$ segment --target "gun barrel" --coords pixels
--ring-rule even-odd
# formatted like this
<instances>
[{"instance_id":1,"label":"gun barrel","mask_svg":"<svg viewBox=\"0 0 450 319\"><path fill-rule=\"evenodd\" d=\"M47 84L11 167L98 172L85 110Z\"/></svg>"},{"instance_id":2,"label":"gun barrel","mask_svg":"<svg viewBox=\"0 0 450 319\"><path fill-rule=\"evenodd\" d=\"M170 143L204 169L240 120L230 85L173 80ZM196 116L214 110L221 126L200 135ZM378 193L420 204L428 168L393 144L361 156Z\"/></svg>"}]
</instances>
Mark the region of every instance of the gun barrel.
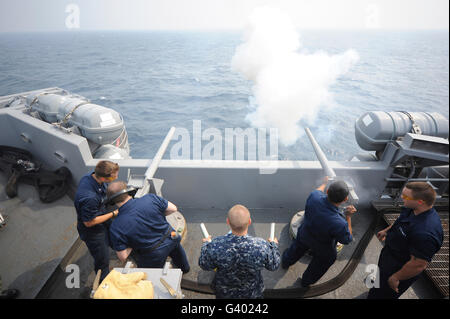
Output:
<instances>
[{"instance_id":1,"label":"gun barrel","mask_svg":"<svg viewBox=\"0 0 450 319\"><path fill-rule=\"evenodd\" d=\"M165 138L159 148L157 152L152 160L152 162L148 169L146 171L145 176L147 179L151 179L155 173L164 154L173 136L176 129L175 127L171 127Z\"/></svg>"},{"instance_id":2,"label":"gun barrel","mask_svg":"<svg viewBox=\"0 0 450 319\"><path fill-rule=\"evenodd\" d=\"M321 165L324 170L326 175L330 177L336 177L336 175L334 171L329 165L328 161L325 155L316 141L310 130L306 126L305 130L311 143L313 147L317 157Z\"/></svg>"},{"instance_id":3,"label":"gun barrel","mask_svg":"<svg viewBox=\"0 0 450 319\"><path fill-rule=\"evenodd\" d=\"M313 147L317 157L321 165L324 170L326 175L332 178L333 178L337 177L334 171L330 166L328 161L325 155L316 141L310 130L306 126L305 130L308 136ZM353 185L349 185L350 189L349 190L349 198L351 203L357 203L359 199L354 189L353 190ZM348 186L348 181L347 184Z\"/></svg>"},{"instance_id":4,"label":"gun barrel","mask_svg":"<svg viewBox=\"0 0 450 319\"><path fill-rule=\"evenodd\" d=\"M153 177L166 150L173 136L176 129L175 127L171 127L165 138L160 146L151 163L148 169L146 170L145 175L144 183L143 187L139 189L135 196L137 198L141 197L148 193L150 189L150 181Z\"/></svg>"}]
</instances>

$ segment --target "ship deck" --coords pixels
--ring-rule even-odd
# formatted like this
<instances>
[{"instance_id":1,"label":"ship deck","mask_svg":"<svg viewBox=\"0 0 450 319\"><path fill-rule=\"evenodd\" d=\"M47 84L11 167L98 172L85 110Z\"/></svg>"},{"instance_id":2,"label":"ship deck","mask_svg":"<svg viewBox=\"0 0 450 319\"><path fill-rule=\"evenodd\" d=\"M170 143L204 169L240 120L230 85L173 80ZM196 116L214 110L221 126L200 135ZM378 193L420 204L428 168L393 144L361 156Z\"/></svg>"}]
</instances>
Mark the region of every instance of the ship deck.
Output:
<instances>
[{"instance_id":1,"label":"ship deck","mask_svg":"<svg viewBox=\"0 0 450 319\"><path fill-rule=\"evenodd\" d=\"M198 265L201 243L200 223L204 223L212 237L226 234L229 230L225 222L228 208L240 202L249 208L253 222L249 229L249 235L265 238L269 236L270 223L276 222L276 232L282 253L290 244L289 223L296 212L302 210L311 188L323 179L323 169L319 161L286 161L202 160L173 159L160 161L155 177L164 181L163 195L178 206L187 223L187 232L183 241L191 266L191 272L185 275L183 280L207 285L214 273L201 271ZM7 218L7 225L0 230L0 273L3 283L2 289L15 288L20 289L22 298L89 298L94 278L93 261L83 242L78 239L76 228L76 215L70 194L50 204L41 203L34 186L19 184L19 196L9 200L5 194L6 177L0 171L0 213ZM31 152L34 158L52 168L57 168L64 164L71 172L75 186L84 174L95 167L97 159L93 159L88 141L82 136L55 129L52 125L24 113L25 105L20 103L12 107L4 107L13 97L33 93L26 92L0 98L0 123L2 127L1 144L24 148ZM317 284L322 284L337 276L345 268L361 241L366 238L370 240L356 268L346 282L336 289L313 298L364 298L368 290L363 281L367 274L365 266L377 263L382 244L374 236L377 230L370 228L375 212L372 208L361 207L353 219L354 242L344 248L333 265ZM329 163L338 176L350 176L357 186L360 203L368 203L375 199L386 186L386 178L394 172L391 163L384 161L350 161ZM308 265L311 257L305 256L288 270L279 269L273 272L262 271L267 291L298 286L296 282ZM123 159L118 161L121 168L119 179L124 180L141 181L152 159ZM407 299L422 298L442 298L424 274L402 297ZM80 288L66 288L66 265L78 265L80 272ZM184 289L185 298L213 298L215 296ZM111 268L123 266L111 250ZM60 88L49 88L32 92L62 92ZM369 228L372 233L368 238L364 235ZM387 225L380 219L379 229ZM446 269L448 275L448 258Z\"/></svg>"},{"instance_id":2,"label":"ship deck","mask_svg":"<svg viewBox=\"0 0 450 319\"><path fill-rule=\"evenodd\" d=\"M187 223L187 231L183 240L182 244L186 251L191 267L191 271L183 276L183 280L189 280L203 284L207 284L212 280L214 273L201 270L198 265L201 243L200 223L205 223L209 233L213 236L225 234L229 231L225 222L227 211L222 209L186 209L180 208ZM72 256L66 261L79 265L81 280L80 288L73 288L69 289L65 287L65 279L68 274L63 271L64 267L58 267L50 280L37 297L42 298L89 298L94 278L93 261L83 242L78 241L72 251ZM337 289L313 298L320 299L366 299L368 289L365 285L364 280L367 274L366 266L370 264L377 264L379 253L383 245L373 235L358 265L353 273L345 283ZM281 253L288 247L291 242L288 229L290 220L295 213L284 209L251 209L252 224L249 228L249 235L268 238L271 221L276 223L276 236L279 240ZM337 276L345 266L368 227L372 219L371 211L360 211L354 216L353 225L354 242L344 248L334 264L318 283L323 283ZM290 288L298 287L298 278L306 268L311 257L305 256L287 270L280 268L273 272L263 270L264 282L266 289ZM401 299L429 299L442 297L426 277L422 276L409 290L402 295ZM184 298L191 299L212 299L216 297L211 294L200 293L190 290L183 289ZM123 266L111 250L111 268ZM382 220L375 232L387 226Z\"/></svg>"},{"instance_id":3,"label":"ship deck","mask_svg":"<svg viewBox=\"0 0 450 319\"><path fill-rule=\"evenodd\" d=\"M76 215L71 194L49 204L40 202L36 189L30 185L19 183L17 198L8 199L4 191L7 180L4 173L0 171L0 211L7 221L6 226L0 229L0 249L1 253L0 272L3 283L2 289L15 288L21 291L20 298L89 298L94 278L93 261L84 243L78 239L76 228ZM178 205L179 209L186 221L186 233L182 241L191 265L191 271L183 276L183 280L208 286L215 273L201 270L198 263L202 241L200 223L204 223L213 237L225 234L229 231L226 221L227 208L195 208ZM312 298L342 299L363 298L367 295L368 289L363 281L367 275L366 266L377 263L382 244L372 235L387 225L381 218L377 230L370 230L371 239L354 272L343 285L336 289ZM297 211L285 208L250 208L252 223L249 228L249 235L267 239L270 231L270 223L276 223L275 235L278 239L281 253L288 248L292 240L289 233L289 223ZM348 263L359 243L370 226L376 213L373 208L361 208L353 217L353 242L343 248L334 264L317 284L322 284L337 276ZM309 264L311 257L306 255L287 270L279 269L272 272L263 269L263 276L266 289L298 288L298 279ZM424 274L402 297L406 299L429 298L441 298L442 296L434 287ZM78 265L80 272L80 288L66 288L66 279L70 273L65 272L66 266L71 264ZM214 298L214 295L183 289L184 298ZM124 266L111 249L111 268Z\"/></svg>"},{"instance_id":4,"label":"ship deck","mask_svg":"<svg viewBox=\"0 0 450 319\"><path fill-rule=\"evenodd\" d=\"M202 210L198 209L187 209L182 212L187 221L187 233L183 245L189 258L192 270L182 278L203 284L211 281L214 273L201 270L198 265L202 235L199 224L203 222L212 237L228 233L229 229L225 221L227 211L219 209ZM313 298L326 299L343 299L366 298L368 290L363 280L367 277L366 266L370 264L377 264L382 245L374 235L355 270L345 284L335 290ZM267 239L269 237L270 223L275 222L276 226L275 235L278 239L281 254L292 242L289 232L289 223L295 212L284 209L263 209L250 209L252 222L249 228L249 235ZM338 255L335 263L316 284L322 284L336 277L345 267L362 238L372 222L375 212L369 209L365 209L356 213L352 220L354 241L350 244L345 246ZM295 288L299 287L298 279L306 269L311 259L309 255L304 255L296 264L285 270L280 267L275 271L263 270L265 289ZM440 296L425 278L422 279L412 286L402 297L407 299L426 298L439 298ZM215 297L207 294L200 294L185 290L186 298L209 298ZM386 226L382 221L376 231Z\"/></svg>"},{"instance_id":5,"label":"ship deck","mask_svg":"<svg viewBox=\"0 0 450 319\"><path fill-rule=\"evenodd\" d=\"M34 186L19 183L17 196L13 198L8 198L5 192L5 187L7 180L4 172L0 171L0 212L6 221L6 225L0 228L0 274L2 281L2 289L13 288L19 289L21 293L20 298L35 298L39 292L58 267L65 262L64 257L69 253L71 248L78 237L76 226L76 214L72 199L67 195L51 203L42 203Z\"/></svg>"}]
</instances>

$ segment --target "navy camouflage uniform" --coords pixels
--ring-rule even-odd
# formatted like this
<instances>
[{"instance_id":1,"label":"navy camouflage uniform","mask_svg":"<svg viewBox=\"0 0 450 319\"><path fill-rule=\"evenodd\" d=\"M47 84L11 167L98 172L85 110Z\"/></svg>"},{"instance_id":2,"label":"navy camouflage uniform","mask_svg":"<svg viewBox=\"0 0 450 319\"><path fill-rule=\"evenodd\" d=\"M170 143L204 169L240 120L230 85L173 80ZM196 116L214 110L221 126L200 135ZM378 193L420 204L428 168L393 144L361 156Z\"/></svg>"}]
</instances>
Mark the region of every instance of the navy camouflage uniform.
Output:
<instances>
[{"instance_id":1,"label":"navy camouflage uniform","mask_svg":"<svg viewBox=\"0 0 450 319\"><path fill-rule=\"evenodd\" d=\"M264 285L261 270L264 268L271 271L276 270L280 264L280 255L278 244L274 242L268 242L261 238L256 238L248 235L242 236L236 236L230 232L226 235L217 237L210 242L203 243L199 260L199 266L204 270L212 270L216 269L216 274L213 285L217 298L263 298Z\"/></svg>"}]
</instances>

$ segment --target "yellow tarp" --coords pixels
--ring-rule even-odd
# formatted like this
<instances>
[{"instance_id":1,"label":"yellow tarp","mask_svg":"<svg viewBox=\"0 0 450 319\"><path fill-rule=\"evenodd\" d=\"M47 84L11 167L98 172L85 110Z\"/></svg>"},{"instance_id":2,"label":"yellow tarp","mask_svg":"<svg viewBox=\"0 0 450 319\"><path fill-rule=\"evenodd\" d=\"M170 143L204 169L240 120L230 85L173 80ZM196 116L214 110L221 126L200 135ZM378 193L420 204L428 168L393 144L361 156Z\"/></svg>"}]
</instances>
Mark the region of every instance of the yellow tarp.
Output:
<instances>
[{"instance_id":1,"label":"yellow tarp","mask_svg":"<svg viewBox=\"0 0 450 319\"><path fill-rule=\"evenodd\" d=\"M114 270L112 270L99 286L94 295L94 299L154 299L154 288L151 281L145 280L147 275L143 272L137 272L126 274L122 274Z\"/></svg>"}]
</instances>

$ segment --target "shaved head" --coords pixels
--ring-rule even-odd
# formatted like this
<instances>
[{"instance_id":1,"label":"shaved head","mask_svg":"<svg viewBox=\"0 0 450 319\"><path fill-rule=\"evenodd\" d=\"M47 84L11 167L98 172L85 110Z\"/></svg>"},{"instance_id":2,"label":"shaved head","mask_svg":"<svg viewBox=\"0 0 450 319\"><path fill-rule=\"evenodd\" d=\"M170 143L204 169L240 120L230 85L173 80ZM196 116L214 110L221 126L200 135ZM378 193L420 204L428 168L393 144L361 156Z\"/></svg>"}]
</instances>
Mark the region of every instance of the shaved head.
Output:
<instances>
[{"instance_id":1,"label":"shaved head","mask_svg":"<svg viewBox=\"0 0 450 319\"><path fill-rule=\"evenodd\" d=\"M236 232L241 233L247 229L250 223L250 213L248 209L244 206L242 205L235 205L229 210L228 215L228 222L232 230Z\"/></svg>"}]
</instances>

